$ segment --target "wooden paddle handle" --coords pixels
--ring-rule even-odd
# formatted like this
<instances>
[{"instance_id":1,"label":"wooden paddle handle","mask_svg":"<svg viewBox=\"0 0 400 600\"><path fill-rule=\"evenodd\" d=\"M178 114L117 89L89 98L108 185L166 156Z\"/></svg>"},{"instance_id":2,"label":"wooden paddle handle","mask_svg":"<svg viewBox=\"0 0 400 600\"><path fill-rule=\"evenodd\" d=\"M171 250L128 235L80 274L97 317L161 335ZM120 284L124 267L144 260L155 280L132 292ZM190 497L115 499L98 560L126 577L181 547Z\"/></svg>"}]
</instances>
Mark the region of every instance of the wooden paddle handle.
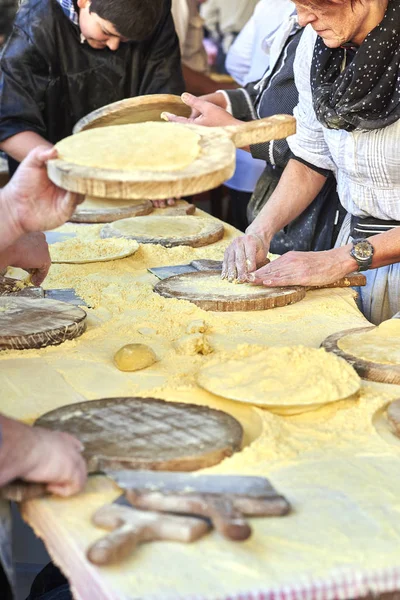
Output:
<instances>
[{"instance_id":1,"label":"wooden paddle handle","mask_svg":"<svg viewBox=\"0 0 400 600\"><path fill-rule=\"evenodd\" d=\"M87 552L87 557L93 564L100 565L105 565L119 562L128 557L142 540L144 530L142 526L136 527L129 523L125 523L99 540L93 543L89 548Z\"/></svg>"},{"instance_id":2,"label":"wooden paddle handle","mask_svg":"<svg viewBox=\"0 0 400 600\"><path fill-rule=\"evenodd\" d=\"M244 123L238 126L229 126L222 128L230 135L233 142L238 149L252 144L256 144L285 138L296 133L296 121L294 117L290 115L273 115L273 116Z\"/></svg>"},{"instance_id":3,"label":"wooden paddle handle","mask_svg":"<svg viewBox=\"0 0 400 600\"><path fill-rule=\"evenodd\" d=\"M46 484L26 482L21 480L15 480L15 481L0 488L0 498L4 500L18 502L22 502L36 498L43 497L48 494Z\"/></svg>"},{"instance_id":4,"label":"wooden paddle handle","mask_svg":"<svg viewBox=\"0 0 400 600\"><path fill-rule=\"evenodd\" d=\"M322 289L334 288L351 287L357 287L366 285L366 277L362 273L354 272L342 278L341 279L329 284L318 286L311 286L307 287L307 290Z\"/></svg>"}]
</instances>

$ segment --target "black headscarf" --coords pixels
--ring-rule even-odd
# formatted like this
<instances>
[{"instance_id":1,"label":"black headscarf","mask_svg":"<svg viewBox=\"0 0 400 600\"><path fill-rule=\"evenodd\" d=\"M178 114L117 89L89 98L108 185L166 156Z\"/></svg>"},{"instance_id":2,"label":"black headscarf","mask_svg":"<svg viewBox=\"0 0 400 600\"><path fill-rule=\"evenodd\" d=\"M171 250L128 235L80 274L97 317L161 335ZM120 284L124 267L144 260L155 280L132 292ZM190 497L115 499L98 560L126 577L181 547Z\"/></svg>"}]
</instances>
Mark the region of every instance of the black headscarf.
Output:
<instances>
[{"instance_id":1,"label":"black headscarf","mask_svg":"<svg viewBox=\"0 0 400 600\"><path fill-rule=\"evenodd\" d=\"M356 52L352 61L342 70L342 65L346 58L346 49L342 48L331 49L326 46L322 38L318 36L314 49L311 71L311 85L313 96L313 104L316 115L321 124L327 128L351 131L356 128L367 129L380 129L393 123L400 118L400 83L399 76L400 54L400 0L390 0L382 22L370 32Z\"/></svg>"}]
</instances>

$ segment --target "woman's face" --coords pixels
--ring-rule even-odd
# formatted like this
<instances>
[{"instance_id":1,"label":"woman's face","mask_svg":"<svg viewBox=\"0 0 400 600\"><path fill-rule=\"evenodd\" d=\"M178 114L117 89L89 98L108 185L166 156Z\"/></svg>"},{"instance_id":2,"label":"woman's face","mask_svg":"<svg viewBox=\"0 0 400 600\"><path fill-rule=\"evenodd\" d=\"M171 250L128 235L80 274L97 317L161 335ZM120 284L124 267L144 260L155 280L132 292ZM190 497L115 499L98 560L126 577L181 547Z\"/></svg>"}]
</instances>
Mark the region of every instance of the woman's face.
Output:
<instances>
[{"instance_id":1,"label":"woman's face","mask_svg":"<svg viewBox=\"0 0 400 600\"><path fill-rule=\"evenodd\" d=\"M360 45L368 34L373 29L377 26L383 17L387 6L388 0L346 0L313 0L309 2L305 0L295 0L300 25L305 26L310 24L328 47L333 48L339 47L345 43L350 41Z\"/></svg>"}]
</instances>

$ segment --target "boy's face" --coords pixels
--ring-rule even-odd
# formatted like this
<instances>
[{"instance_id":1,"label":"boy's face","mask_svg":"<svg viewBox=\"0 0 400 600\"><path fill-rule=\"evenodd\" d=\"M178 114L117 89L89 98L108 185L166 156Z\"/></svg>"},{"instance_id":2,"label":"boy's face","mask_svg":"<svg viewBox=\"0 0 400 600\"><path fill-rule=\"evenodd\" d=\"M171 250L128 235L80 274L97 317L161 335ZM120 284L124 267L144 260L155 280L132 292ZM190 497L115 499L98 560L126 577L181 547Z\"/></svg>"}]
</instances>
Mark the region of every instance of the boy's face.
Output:
<instances>
[{"instance_id":1,"label":"boy's face","mask_svg":"<svg viewBox=\"0 0 400 600\"><path fill-rule=\"evenodd\" d=\"M78 5L80 9L79 14L79 24L81 32L90 46L95 49L103 49L106 47L113 51L117 50L121 42L125 42L129 40L119 35L112 23L99 17L96 13L89 11L90 5L90 0L78 0Z\"/></svg>"}]
</instances>

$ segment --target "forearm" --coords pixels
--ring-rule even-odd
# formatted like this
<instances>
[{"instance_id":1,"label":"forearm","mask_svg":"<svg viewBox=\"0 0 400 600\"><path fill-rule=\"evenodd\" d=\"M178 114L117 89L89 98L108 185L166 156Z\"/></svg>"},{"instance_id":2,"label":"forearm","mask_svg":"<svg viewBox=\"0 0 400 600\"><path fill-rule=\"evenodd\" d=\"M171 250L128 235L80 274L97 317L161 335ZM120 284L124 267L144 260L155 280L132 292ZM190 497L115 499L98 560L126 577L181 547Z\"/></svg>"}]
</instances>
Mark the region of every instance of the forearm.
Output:
<instances>
[{"instance_id":1,"label":"forearm","mask_svg":"<svg viewBox=\"0 0 400 600\"><path fill-rule=\"evenodd\" d=\"M326 180L326 177L314 171L305 165L295 160L290 160L285 170L275 191L262 210L245 232L258 235L264 242L266 246L269 246L272 237L280 230L303 212L312 202L321 190Z\"/></svg>"},{"instance_id":2,"label":"forearm","mask_svg":"<svg viewBox=\"0 0 400 600\"><path fill-rule=\"evenodd\" d=\"M28 155L30 151L38 146L44 146L52 149L52 144L36 133L32 131L24 131L13 136L3 141L0 145L0 149L17 161L20 162Z\"/></svg>"},{"instance_id":3,"label":"forearm","mask_svg":"<svg viewBox=\"0 0 400 600\"><path fill-rule=\"evenodd\" d=\"M0 487L11 481L24 476L29 468L30 457L33 441L33 437L31 428L15 420L0 415L1 444L0 447Z\"/></svg>"}]
</instances>

